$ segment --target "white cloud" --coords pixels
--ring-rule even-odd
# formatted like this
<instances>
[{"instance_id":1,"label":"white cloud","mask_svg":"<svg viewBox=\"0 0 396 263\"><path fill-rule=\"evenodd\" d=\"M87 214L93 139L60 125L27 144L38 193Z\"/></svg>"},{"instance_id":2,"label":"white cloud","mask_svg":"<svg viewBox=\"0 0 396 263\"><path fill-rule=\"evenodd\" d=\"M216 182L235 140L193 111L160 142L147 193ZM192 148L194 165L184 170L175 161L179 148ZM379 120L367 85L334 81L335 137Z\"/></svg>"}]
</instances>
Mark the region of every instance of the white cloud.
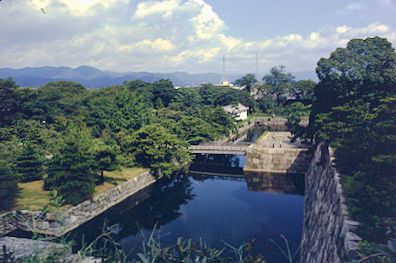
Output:
<instances>
[{"instance_id":1,"label":"white cloud","mask_svg":"<svg viewBox=\"0 0 396 263\"><path fill-rule=\"evenodd\" d=\"M351 28L345 25L342 26L338 27L337 27L336 31L341 34L348 32L350 29L351 31Z\"/></svg>"},{"instance_id":2,"label":"white cloud","mask_svg":"<svg viewBox=\"0 0 396 263\"><path fill-rule=\"evenodd\" d=\"M97 8L108 8L112 5L118 1L116 0L30 0L30 4L32 7L41 9L45 11L46 10L50 11L58 9L60 7L65 11L70 12L71 14L79 16L92 15L94 14Z\"/></svg>"},{"instance_id":3,"label":"white cloud","mask_svg":"<svg viewBox=\"0 0 396 263\"><path fill-rule=\"evenodd\" d=\"M221 72L222 55L227 55L228 72L254 72L255 64L255 52L259 53L261 70L265 71L274 66L282 64L292 71L313 71L320 57L326 57L339 46L345 46L350 39L377 36L386 37L396 45L396 31L386 24L374 23L359 28L346 25L330 27L306 34L296 32L271 38L265 38L255 41L248 41L228 34L226 24L204 0L172 0L136 2L127 0L87 0L83 2L75 0L26 0L22 6L9 5L5 8L0 8L0 45L2 49L0 56L0 67L15 67L53 65L78 66L86 64L107 70L120 71L172 71L177 70L193 72ZM39 8L44 8L46 13L41 12Z\"/></svg>"},{"instance_id":4,"label":"white cloud","mask_svg":"<svg viewBox=\"0 0 396 263\"><path fill-rule=\"evenodd\" d=\"M135 13L135 17L142 19L148 16L154 15L158 15L159 14L165 16L170 16L175 9L179 6L180 2L181 1L175 0L167 0L165 1L149 1L140 3L137 5L137 9Z\"/></svg>"}]
</instances>

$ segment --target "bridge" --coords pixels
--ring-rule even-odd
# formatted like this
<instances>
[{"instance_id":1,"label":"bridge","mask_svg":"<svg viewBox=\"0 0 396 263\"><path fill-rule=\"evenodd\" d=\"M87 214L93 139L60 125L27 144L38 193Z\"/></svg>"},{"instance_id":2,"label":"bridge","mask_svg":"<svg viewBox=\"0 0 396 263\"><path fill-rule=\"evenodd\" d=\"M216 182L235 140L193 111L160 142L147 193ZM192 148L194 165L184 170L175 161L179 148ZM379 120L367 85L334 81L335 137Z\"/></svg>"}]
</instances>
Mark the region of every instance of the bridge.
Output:
<instances>
[{"instance_id":1,"label":"bridge","mask_svg":"<svg viewBox=\"0 0 396 263\"><path fill-rule=\"evenodd\" d=\"M188 148L191 153L198 154L220 154L241 155L246 155L246 153L247 149L250 144L235 144L232 143L228 144L224 144L218 145L214 144L210 144L192 145Z\"/></svg>"}]
</instances>

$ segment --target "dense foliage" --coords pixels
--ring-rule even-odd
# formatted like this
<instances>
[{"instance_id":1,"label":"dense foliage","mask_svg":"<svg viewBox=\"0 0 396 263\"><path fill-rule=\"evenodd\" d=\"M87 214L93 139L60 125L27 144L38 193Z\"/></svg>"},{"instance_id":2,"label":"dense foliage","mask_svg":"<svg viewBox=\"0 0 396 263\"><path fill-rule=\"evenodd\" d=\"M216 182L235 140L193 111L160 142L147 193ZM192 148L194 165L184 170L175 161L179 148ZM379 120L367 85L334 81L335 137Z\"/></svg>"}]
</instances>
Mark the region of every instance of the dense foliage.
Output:
<instances>
[{"instance_id":1,"label":"dense foliage","mask_svg":"<svg viewBox=\"0 0 396 263\"><path fill-rule=\"evenodd\" d=\"M4 162L9 166L4 166L1 177L11 178L1 185L0 193L7 193L11 200L15 195L17 187L16 183L37 180L44 180L46 190L54 189L63 197L66 203L75 204L91 197L96 184L103 183L103 171L113 170L119 167L139 165L150 168L158 175L170 176L177 171L186 167L191 160L187 150L188 144L196 144L220 138L235 130L235 121L220 106L242 103L254 107L254 102L247 92L207 85L199 88L184 88L176 89L168 79L150 83L139 81L127 81L123 85L110 87L98 90L88 90L76 83L62 81L49 83L40 88L20 88L10 79L0 80L0 147Z\"/></svg>"},{"instance_id":2,"label":"dense foliage","mask_svg":"<svg viewBox=\"0 0 396 263\"><path fill-rule=\"evenodd\" d=\"M390 43L386 39L376 38L369 38L364 40L358 39L350 41L346 48L339 48L327 59L321 59L318 64L317 71L320 81L315 90L315 100L313 104L308 133L308 137L329 142L336 150L336 164L343 177L343 182L347 193L350 211L353 218L362 223L359 229L359 234L370 241L383 242L390 238L395 237L396 229L396 54Z\"/></svg>"},{"instance_id":3,"label":"dense foliage","mask_svg":"<svg viewBox=\"0 0 396 263\"><path fill-rule=\"evenodd\" d=\"M187 166L191 160L190 156L187 149L187 144L175 136L177 135L171 134L163 126L156 124L152 124L143 127L132 134L126 137L122 145L123 149L127 152L133 153L138 164L144 167L151 168L155 174L160 175L170 176L179 169Z\"/></svg>"},{"instance_id":4,"label":"dense foliage","mask_svg":"<svg viewBox=\"0 0 396 263\"><path fill-rule=\"evenodd\" d=\"M95 178L97 174L98 167L95 159L93 145L93 140L91 135L87 129L71 125L66 128L64 139L60 143L60 148L51 161L48 170L48 175L45 179L45 188L48 190L56 190L64 199L66 203L73 204L77 204L85 200L90 198L94 191L95 185Z\"/></svg>"}]
</instances>

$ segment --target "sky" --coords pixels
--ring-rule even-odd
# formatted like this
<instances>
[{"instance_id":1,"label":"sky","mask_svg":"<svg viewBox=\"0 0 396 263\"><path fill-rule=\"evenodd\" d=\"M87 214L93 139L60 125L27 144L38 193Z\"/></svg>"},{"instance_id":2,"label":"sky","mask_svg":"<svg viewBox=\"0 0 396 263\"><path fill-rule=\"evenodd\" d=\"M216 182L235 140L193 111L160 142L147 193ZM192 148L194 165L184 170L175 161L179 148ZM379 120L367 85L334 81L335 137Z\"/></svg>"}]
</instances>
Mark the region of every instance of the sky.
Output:
<instances>
[{"instance_id":1,"label":"sky","mask_svg":"<svg viewBox=\"0 0 396 263\"><path fill-rule=\"evenodd\" d=\"M333 0L329 1L307 0L109 0L1 0L0 5L0 68L15 68L45 66L64 66L77 67L83 65L96 67L103 70L123 72L139 71L160 72L183 71L193 73L222 72L222 56L226 57L227 73L256 73L256 53L258 58L259 74L264 74L273 66L284 65L290 72L314 72L318 60L322 57L327 57L338 47L345 47L349 39L372 37L376 36L385 37L396 47L396 0Z\"/></svg>"}]
</instances>

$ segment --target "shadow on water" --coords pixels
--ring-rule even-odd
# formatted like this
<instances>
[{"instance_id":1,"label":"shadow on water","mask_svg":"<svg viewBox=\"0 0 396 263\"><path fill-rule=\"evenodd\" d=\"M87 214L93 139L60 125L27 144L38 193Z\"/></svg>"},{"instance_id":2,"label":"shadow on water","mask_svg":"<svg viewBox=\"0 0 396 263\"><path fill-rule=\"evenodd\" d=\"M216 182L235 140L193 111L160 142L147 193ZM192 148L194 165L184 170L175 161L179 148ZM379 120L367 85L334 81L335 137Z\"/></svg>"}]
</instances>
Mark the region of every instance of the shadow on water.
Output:
<instances>
[{"instance_id":1,"label":"shadow on water","mask_svg":"<svg viewBox=\"0 0 396 263\"><path fill-rule=\"evenodd\" d=\"M97 237L98 233L102 233L105 227L111 227L112 237L116 240L120 240L126 237L135 235L142 231L151 231L157 226L164 225L175 220L182 215L179 208L193 199L191 182L185 176L172 181L168 180L162 180L147 189L141 191L136 195L124 201L120 204L110 209L101 215L83 225L69 235L69 238L77 241L76 247L80 248L82 244L82 239L86 243L92 242Z\"/></svg>"}]
</instances>

